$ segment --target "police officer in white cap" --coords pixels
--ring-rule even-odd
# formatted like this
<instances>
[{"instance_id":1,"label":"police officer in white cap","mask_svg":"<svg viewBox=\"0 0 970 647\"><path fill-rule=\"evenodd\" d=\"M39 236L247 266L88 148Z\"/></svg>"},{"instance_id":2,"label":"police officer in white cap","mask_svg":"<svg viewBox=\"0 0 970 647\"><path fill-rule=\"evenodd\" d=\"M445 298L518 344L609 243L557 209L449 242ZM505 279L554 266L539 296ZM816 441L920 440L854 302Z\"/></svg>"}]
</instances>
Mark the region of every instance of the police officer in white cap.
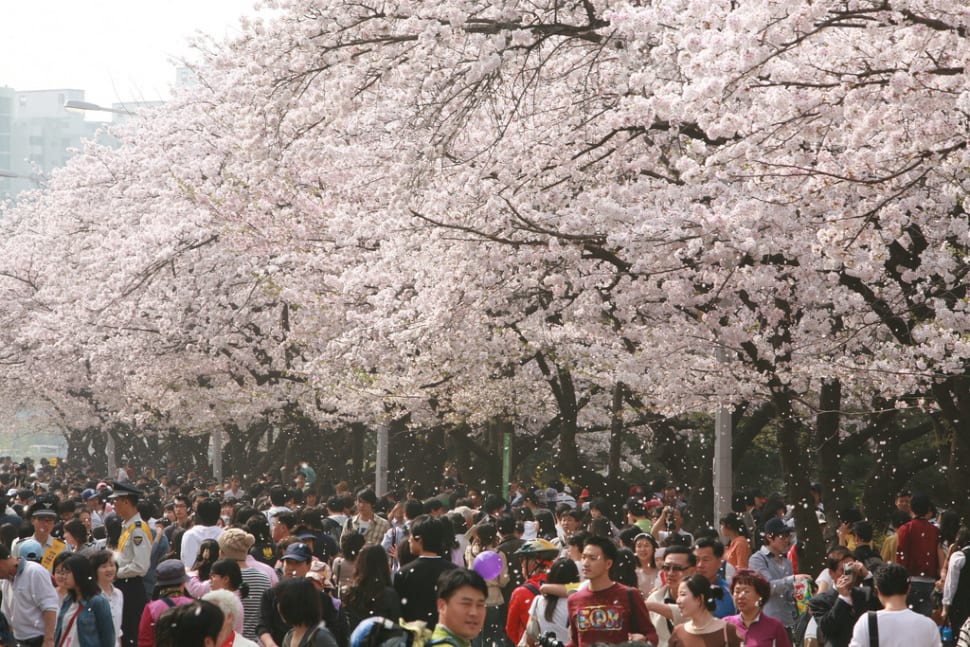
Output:
<instances>
[{"instance_id":1,"label":"police officer in white cap","mask_svg":"<svg viewBox=\"0 0 970 647\"><path fill-rule=\"evenodd\" d=\"M122 591L124 598L122 617L122 647L136 647L140 619L147 600L143 579L150 567L152 546L152 539L148 524L141 519L137 507L138 499L142 492L128 483L114 482L112 494L108 498L113 499L116 513L123 521L121 535L118 542L117 555L118 566L115 584L118 589Z\"/></svg>"},{"instance_id":2,"label":"police officer in white cap","mask_svg":"<svg viewBox=\"0 0 970 647\"><path fill-rule=\"evenodd\" d=\"M53 562L58 553L71 550L64 541L55 537L51 534L58 516L57 511L57 500L51 497L39 497L35 503L30 506L28 516L34 528L34 533L29 538L37 541L41 546L43 552L39 561L49 572L53 573ZM19 540L13 543L12 552L15 557L20 555L19 550L20 545L23 540Z\"/></svg>"}]
</instances>

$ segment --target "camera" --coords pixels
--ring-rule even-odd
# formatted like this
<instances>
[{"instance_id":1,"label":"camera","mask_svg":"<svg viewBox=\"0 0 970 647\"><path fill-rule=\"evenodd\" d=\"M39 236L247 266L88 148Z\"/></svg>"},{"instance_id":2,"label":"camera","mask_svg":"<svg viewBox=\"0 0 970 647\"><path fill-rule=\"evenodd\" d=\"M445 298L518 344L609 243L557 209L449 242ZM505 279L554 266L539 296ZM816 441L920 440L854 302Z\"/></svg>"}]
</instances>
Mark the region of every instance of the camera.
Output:
<instances>
[{"instance_id":1,"label":"camera","mask_svg":"<svg viewBox=\"0 0 970 647\"><path fill-rule=\"evenodd\" d=\"M666 530L671 533L675 528L676 521L675 516L675 510L672 506L666 508Z\"/></svg>"},{"instance_id":2,"label":"camera","mask_svg":"<svg viewBox=\"0 0 970 647\"><path fill-rule=\"evenodd\" d=\"M550 631L538 637L537 641L541 647L564 647L563 643L558 640L556 633Z\"/></svg>"},{"instance_id":3,"label":"camera","mask_svg":"<svg viewBox=\"0 0 970 647\"><path fill-rule=\"evenodd\" d=\"M853 572L853 565L850 563L844 564L842 573L846 576L851 576Z\"/></svg>"}]
</instances>

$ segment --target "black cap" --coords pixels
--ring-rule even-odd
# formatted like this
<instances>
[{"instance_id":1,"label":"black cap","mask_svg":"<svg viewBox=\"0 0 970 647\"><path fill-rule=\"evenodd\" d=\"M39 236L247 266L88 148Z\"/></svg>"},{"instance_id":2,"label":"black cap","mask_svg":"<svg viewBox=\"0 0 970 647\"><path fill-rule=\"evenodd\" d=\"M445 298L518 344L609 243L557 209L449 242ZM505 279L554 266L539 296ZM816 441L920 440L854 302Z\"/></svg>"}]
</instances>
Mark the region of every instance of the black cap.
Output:
<instances>
[{"instance_id":1,"label":"black cap","mask_svg":"<svg viewBox=\"0 0 970 647\"><path fill-rule=\"evenodd\" d=\"M41 517L58 518L58 506L56 500L52 500L46 497L43 497L30 506L29 510L28 517Z\"/></svg>"},{"instance_id":2,"label":"black cap","mask_svg":"<svg viewBox=\"0 0 970 647\"><path fill-rule=\"evenodd\" d=\"M143 492L137 488L127 483L114 481L112 484L112 494L107 497L110 499L116 499L120 497L130 497L136 499L142 496Z\"/></svg>"}]
</instances>

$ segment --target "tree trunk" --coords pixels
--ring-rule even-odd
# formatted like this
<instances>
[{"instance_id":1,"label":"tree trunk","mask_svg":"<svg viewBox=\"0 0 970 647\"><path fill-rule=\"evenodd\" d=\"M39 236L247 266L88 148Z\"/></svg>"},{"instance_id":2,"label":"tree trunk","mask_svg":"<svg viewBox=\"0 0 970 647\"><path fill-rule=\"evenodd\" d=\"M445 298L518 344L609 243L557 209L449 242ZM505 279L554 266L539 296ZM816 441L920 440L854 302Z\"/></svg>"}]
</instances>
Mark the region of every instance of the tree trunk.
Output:
<instances>
[{"instance_id":1,"label":"tree trunk","mask_svg":"<svg viewBox=\"0 0 970 647\"><path fill-rule=\"evenodd\" d=\"M622 448L623 430L623 401L625 388L622 382L618 382L614 385L611 412L611 421L610 434L609 457L607 472L610 477L617 478L621 477L620 468L620 460Z\"/></svg>"},{"instance_id":2,"label":"tree trunk","mask_svg":"<svg viewBox=\"0 0 970 647\"><path fill-rule=\"evenodd\" d=\"M841 467L841 448L840 433L841 383L837 380L824 380L819 396L819 412L816 417L815 443L819 478L827 519L825 537L828 544L832 541L838 526L838 511L848 507L845 503L846 499L845 484Z\"/></svg>"}]
</instances>

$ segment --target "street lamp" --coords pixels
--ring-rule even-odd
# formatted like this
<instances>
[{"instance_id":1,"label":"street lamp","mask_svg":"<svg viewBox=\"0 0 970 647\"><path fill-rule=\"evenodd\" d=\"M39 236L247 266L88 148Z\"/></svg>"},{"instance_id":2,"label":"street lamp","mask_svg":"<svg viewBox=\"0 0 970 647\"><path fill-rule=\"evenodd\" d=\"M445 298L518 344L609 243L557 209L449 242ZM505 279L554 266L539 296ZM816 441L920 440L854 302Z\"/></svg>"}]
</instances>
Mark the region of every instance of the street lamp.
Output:
<instances>
[{"instance_id":1,"label":"street lamp","mask_svg":"<svg viewBox=\"0 0 970 647\"><path fill-rule=\"evenodd\" d=\"M70 100L64 104L64 108L69 110L84 111L96 111L120 114L131 116L132 113L126 110L100 106L100 105L84 101Z\"/></svg>"},{"instance_id":2,"label":"street lamp","mask_svg":"<svg viewBox=\"0 0 970 647\"><path fill-rule=\"evenodd\" d=\"M20 174L6 170L0 169L0 178L21 179L27 180L33 183L35 187L40 188L42 185L44 180L43 176L33 174L29 175Z\"/></svg>"}]
</instances>

